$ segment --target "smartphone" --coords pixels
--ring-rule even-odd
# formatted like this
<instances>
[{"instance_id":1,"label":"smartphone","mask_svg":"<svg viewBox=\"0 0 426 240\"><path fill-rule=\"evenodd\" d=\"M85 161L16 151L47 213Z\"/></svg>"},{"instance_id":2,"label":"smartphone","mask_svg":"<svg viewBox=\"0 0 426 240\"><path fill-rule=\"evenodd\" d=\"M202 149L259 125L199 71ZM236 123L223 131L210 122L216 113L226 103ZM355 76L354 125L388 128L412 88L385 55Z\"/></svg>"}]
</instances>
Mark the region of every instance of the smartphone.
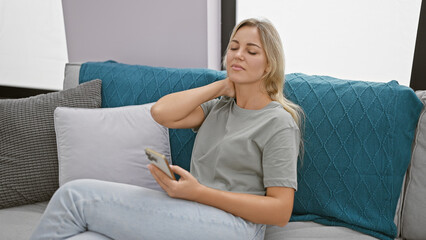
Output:
<instances>
[{"instance_id":1,"label":"smartphone","mask_svg":"<svg viewBox=\"0 0 426 240\"><path fill-rule=\"evenodd\" d=\"M173 173L170 168L167 158L164 155L157 152L149 148L146 148L145 151L146 154L151 163L158 167L160 169L167 175L171 178L171 179L176 180L176 179Z\"/></svg>"}]
</instances>

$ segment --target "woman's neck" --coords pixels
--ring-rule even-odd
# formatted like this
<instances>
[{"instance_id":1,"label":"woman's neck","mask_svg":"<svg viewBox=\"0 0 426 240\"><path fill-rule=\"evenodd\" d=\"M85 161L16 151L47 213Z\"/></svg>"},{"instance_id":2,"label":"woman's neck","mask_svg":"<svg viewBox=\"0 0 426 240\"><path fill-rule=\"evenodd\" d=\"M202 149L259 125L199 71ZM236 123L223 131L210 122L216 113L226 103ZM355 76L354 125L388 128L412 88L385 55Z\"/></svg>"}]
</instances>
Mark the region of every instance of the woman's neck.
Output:
<instances>
[{"instance_id":1,"label":"woman's neck","mask_svg":"<svg viewBox=\"0 0 426 240\"><path fill-rule=\"evenodd\" d=\"M252 110L256 110L261 109L268 105L272 100L264 89L262 85L242 84L235 84L235 90L236 94L235 96L237 105L242 108Z\"/></svg>"}]
</instances>

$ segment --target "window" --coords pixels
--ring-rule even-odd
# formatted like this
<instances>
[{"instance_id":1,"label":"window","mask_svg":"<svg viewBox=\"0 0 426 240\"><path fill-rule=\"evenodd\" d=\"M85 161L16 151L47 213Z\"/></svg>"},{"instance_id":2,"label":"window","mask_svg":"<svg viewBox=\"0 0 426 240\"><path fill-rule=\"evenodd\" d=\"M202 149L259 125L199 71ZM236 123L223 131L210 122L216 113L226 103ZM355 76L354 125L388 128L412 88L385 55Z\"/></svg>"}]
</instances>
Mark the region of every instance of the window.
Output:
<instances>
[{"instance_id":1,"label":"window","mask_svg":"<svg viewBox=\"0 0 426 240\"><path fill-rule=\"evenodd\" d=\"M62 89L64 64L68 61L66 45L61 1L55 0L1 0L0 6L0 85L17 87L41 89L58 90Z\"/></svg>"},{"instance_id":2,"label":"window","mask_svg":"<svg viewBox=\"0 0 426 240\"><path fill-rule=\"evenodd\" d=\"M236 18L237 22L250 17L265 17L272 21L280 33L283 42L286 61L286 73L299 72L311 74L327 75L345 79L386 82L392 80L396 80L403 85L409 86L420 10L421 0L404 1L362 0L348 0L344 1L332 0L265 0L261 1L251 0L237 1Z\"/></svg>"}]
</instances>

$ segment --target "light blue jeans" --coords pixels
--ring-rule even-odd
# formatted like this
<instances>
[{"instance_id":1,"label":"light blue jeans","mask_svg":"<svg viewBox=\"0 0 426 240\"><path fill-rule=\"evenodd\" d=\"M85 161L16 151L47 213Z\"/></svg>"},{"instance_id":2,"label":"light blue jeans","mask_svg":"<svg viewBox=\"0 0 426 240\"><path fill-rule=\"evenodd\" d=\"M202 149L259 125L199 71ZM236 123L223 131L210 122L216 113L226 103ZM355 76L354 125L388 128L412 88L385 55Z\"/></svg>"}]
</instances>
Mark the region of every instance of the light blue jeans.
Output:
<instances>
[{"instance_id":1,"label":"light blue jeans","mask_svg":"<svg viewBox=\"0 0 426 240\"><path fill-rule=\"evenodd\" d=\"M237 239L252 240L264 239L265 225L255 224L216 208L190 201L171 198L165 193L131 185L94 180L77 180L68 183L59 188L50 201L31 239L117 239L121 240L140 239L154 240L173 239L201 239L205 240L214 239Z\"/></svg>"}]
</instances>

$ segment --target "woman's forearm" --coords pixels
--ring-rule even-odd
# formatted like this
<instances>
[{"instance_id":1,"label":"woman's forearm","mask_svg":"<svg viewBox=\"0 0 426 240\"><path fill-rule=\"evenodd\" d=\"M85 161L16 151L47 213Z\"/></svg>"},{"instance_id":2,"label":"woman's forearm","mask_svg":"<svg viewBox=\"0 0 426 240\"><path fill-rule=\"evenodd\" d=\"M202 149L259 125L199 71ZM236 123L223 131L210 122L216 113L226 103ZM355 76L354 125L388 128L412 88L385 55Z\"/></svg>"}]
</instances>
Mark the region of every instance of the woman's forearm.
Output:
<instances>
[{"instance_id":1,"label":"woman's forearm","mask_svg":"<svg viewBox=\"0 0 426 240\"><path fill-rule=\"evenodd\" d=\"M292 212L294 199L294 190L291 188L278 187L268 188L269 193L265 196L254 195L250 194L229 192L213 189L205 186L201 186L201 189L195 200L200 203L212 206L218 208L255 223L283 226L287 224L290 218Z\"/></svg>"},{"instance_id":2,"label":"woman's forearm","mask_svg":"<svg viewBox=\"0 0 426 240\"><path fill-rule=\"evenodd\" d=\"M226 89L224 80L221 80L202 87L187 90L170 94L163 97L158 100L155 105L153 105L151 109L151 113L154 119L159 123L167 127L173 128L175 123L183 120L191 114L203 103L209 100L216 98L225 94ZM180 127L196 127L194 126L188 126L184 124Z\"/></svg>"},{"instance_id":3,"label":"woman's forearm","mask_svg":"<svg viewBox=\"0 0 426 240\"><path fill-rule=\"evenodd\" d=\"M255 223L283 226L287 224L292 212L294 199L294 189L285 187L268 187L266 190L266 196L261 196L250 194L229 192L215 189L202 185L186 170L176 165L170 165L172 171L181 176L178 181L170 179L163 171L152 165L147 166L155 179L168 195L174 198L179 198L194 201L215 207Z\"/></svg>"}]
</instances>

